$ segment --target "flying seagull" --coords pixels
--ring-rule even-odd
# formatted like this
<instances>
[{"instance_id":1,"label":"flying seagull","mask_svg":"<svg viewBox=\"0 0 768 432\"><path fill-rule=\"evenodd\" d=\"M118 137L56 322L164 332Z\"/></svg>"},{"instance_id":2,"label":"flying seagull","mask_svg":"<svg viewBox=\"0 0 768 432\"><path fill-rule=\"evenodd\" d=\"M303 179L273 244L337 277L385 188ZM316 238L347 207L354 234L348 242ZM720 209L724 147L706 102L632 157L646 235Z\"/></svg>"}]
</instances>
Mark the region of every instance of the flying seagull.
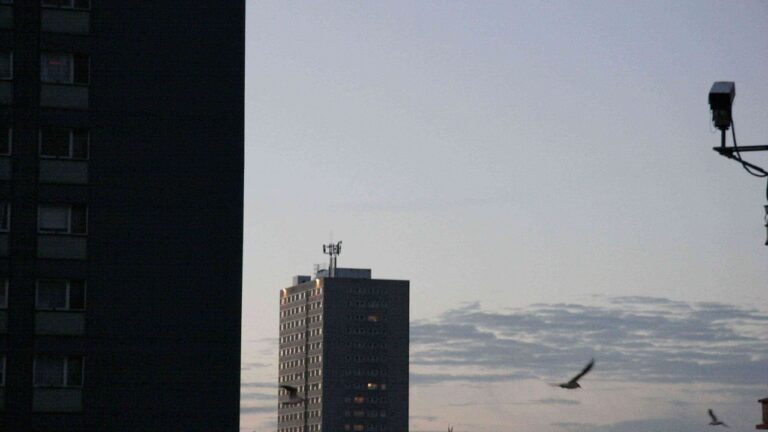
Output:
<instances>
[{"instance_id":1,"label":"flying seagull","mask_svg":"<svg viewBox=\"0 0 768 432\"><path fill-rule=\"evenodd\" d=\"M555 385L565 389L582 389L578 382L578 380L588 373L594 365L595 362L593 358L584 368L578 375L574 376L571 380L566 383L554 384Z\"/></svg>"},{"instance_id":2,"label":"flying seagull","mask_svg":"<svg viewBox=\"0 0 768 432\"><path fill-rule=\"evenodd\" d=\"M712 409L708 409L708 413L711 418L711 423L710 421L709 425L716 426L723 426L729 428L729 426L717 418Z\"/></svg>"},{"instance_id":3,"label":"flying seagull","mask_svg":"<svg viewBox=\"0 0 768 432\"><path fill-rule=\"evenodd\" d=\"M280 385L279 387L286 390L288 392L289 398L288 402L283 402L284 405L293 404L297 404L303 402L305 398L298 396L298 390L296 387L287 385Z\"/></svg>"},{"instance_id":4,"label":"flying seagull","mask_svg":"<svg viewBox=\"0 0 768 432\"><path fill-rule=\"evenodd\" d=\"M453 427L451 426L448 427L448 432L453 432Z\"/></svg>"}]
</instances>

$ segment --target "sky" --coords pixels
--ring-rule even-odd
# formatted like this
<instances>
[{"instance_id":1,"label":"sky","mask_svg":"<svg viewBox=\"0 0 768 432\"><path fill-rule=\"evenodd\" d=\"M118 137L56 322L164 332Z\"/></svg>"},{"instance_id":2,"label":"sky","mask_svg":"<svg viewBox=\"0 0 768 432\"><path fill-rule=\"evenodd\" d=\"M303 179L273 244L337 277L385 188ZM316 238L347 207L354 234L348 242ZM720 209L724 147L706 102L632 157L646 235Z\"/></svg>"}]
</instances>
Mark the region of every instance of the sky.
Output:
<instances>
[{"instance_id":1,"label":"sky","mask_svg":"<svg viewBox=\"0 0 768 432\"><path fill-rule=\"evenodd\" d=\"M753 430L760 419L757 399L768 396L768 251L764 221L767 184L711 150L720 140L710 121L707 93L714 80L736 81L734 115L739 145L768 144L768 3L763 1L441 2L247 1L245 223L243 289L242 431L275 430L277 373L278 293L297 274L311 274L314 265L327 263L321 244L343 240L339 266L371 268L375 278L411 280L411 345L410 431L454 431L625 432L656 430L691 432L707 424L709 407L736 429ZM593 357L598 362L578 393L548 386L569 378ZM750 154L748 160L768 167L768 155Z\"/></svg>"}]
</instances>

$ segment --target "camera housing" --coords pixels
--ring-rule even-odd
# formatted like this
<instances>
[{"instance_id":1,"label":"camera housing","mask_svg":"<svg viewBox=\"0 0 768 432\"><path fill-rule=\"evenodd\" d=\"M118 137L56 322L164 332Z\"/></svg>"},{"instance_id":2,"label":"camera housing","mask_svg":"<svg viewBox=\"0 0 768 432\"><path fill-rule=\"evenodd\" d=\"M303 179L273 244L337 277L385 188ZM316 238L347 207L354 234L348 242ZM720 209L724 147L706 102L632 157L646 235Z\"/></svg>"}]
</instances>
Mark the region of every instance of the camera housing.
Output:
<instances>
[{"instance_id":1,"label":"camera housing","mask_svg":"<svg viewBox=\"0 0 768 432\"><path fill-rule=\"evenodd\" d=\"M732 123L732 105L735 98L735 83L728 81L718 81L713 84L709 93L709 102L712 113L712 117L715 127L721 131L725 131L729 129Z\"/></svg>"}]
</instances>

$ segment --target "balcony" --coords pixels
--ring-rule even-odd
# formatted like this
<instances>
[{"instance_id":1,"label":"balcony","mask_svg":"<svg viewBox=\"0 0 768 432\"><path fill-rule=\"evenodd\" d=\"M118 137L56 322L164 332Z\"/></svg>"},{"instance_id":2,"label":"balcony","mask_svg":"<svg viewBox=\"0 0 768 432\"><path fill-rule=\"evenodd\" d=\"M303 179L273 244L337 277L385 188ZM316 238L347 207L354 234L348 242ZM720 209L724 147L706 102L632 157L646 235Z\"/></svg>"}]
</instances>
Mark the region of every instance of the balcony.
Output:
<instances>
[{"instance_id":1,"label":"balcony","mask_svg":"<svg viewBox=\"0 0 768 432\"><path fill-rule=\"evenodd\" d=\"M35 334L42 335L75 335L73 336L83 335L85 331L85 318L83 312L53 311L37 311L35 321Z\"/></svg>"},{"instance_id":2,"label":"balcony","mask_svg":"<svg viewBox=\"0 0 768 432\"><path fill-rule=\"evenodd\" d=\"M38 258L61 259L87 259L87 238L83 236L79 236L55 234L38 234L37 253Z\"/></svg>"},{"instance_id":3,"label":"balcony","mask_svg":"<svg viewBox=\"0 0 768 432\"><path fill-rule=\"evenodd\" d=\"M88 163L83 161L57 160L55 159L41 159L39 166L39 183L69 184L88 184ZM0 179L2 179L2 166L0 162Z\"/></svg>"},{"instance_id":4,"label":"balcony","mask_svg":"<svg viewBox=\"0 0 768 432\"><path fill-rule=\"evenodd\" d=\"M90 33L90 13L87 11L69 10L51 9L43 8L41 14L41 30L47 32L86 35Z\"/></svg>"},{"instance_id":5,"label":"balcony","mask_svg":"<svg viewBox=\"0 0 768 432\"><path fill-rule=\"evenodd\" d=\"M40 95L40 105L44 107L78 109L87 109L89 106L89 91L88 87L84 85L62 84L45 84L41 84ZM0 103L2 103L2 89L0 89Z\"/></svg>"},{"instance_id":6,"label":"balcony","mask_svg":"<svg viewBox=\"0 0 768 432\"><path fill-rule=\"evenodd\" d=\"M78 388L35 388L33 396L33 412L64 413L78 412L82 411L82 389Z\"/></svg>"}]
</instances>

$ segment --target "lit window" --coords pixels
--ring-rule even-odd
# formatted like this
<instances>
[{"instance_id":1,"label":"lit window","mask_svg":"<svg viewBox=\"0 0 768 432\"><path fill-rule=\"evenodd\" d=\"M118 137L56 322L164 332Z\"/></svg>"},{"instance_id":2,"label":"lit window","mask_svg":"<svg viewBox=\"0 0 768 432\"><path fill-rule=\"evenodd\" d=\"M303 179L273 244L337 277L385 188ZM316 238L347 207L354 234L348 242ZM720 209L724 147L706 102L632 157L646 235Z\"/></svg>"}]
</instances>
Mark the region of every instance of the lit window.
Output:
<instances>
[{"instance_id":1,"label":"lit window","mask_svg":"<svg viewBox=\"0 0 768 432\"><path fill-rule=\"evenodd\" d=\"M356 424L353 426L353 430L357 432L360 432L365 430L365 426L361 424Z\"/></svg>"},{"instance_id":2,"label":"lit window","mask_svg":"<svg viewBox=\"0 0 768 432\"><path fill-rule=\"evenodd\" d=\"M89 57L85 55L72 54L66 53L43 53L41 56L41 81L48 83L71 84L88 84L89 80Z\"/></svg>"},{"instance_id":3,"label":"lit window","mask_svg":"<svg viewBox=\"0 0 768 432\"><path fill-rule=\"evenodd\" d=\"M80 311L85 309L85 295L86 293L85 282L81 280L40 280L37 282L36 303L36 310L63 310Z\"/></svg>"},{"instance_id":4,"label":"lit window","mask_svg":"<svg viewBox=\"0 0 768 432\"><path fill-rule=\"evenodd\" d=\"M9 80L13 78L13 55L12 51L0 51L0 79Z\"/></svg>"},{"instance_id":5,"label":"lit window","mask_svg":"<svg viewBox=\"0 0 768 432\"><path fill-rule=\"evenodd\" d=\"M40 204L39 208L38 217L38 232L43 233L72 234L86 234L87 230L87 208L83 205Z\"/></svg>"},{"instance_id":6,"label":"lit window","mask_svg":"<svg viewBox=\"0 0 768 432\"><path fill-rule=\"evenodd\" d=\"M367 316L367 321L372 322L378 322L380 319L379 315L375 314L371 314Z\"/></svg>"},{"instance_id":7,"label":"lit window","mask_svg":"<svg viewBox=\"0 0 768 432\"><path fill-rule=\"evenodd\" d=\"M10 229L10 217L11 207L9 202L0 201L0 232L8 232Z\"/></svg>"},{"instance_id":8,"label":"lit window","mask_svg":"<svg viewBox=\"0 0 768 432\"><path fill-rule=\"evenodd\" d=\"M8 305L8 289L9 283L8 279L2 279L0 282L0 309L7 309Z\"/></svg>"},{"instance_id":9,"label":"lit window","mask_svg":"<svg viewBox=\"0 0 768 432\"><path fill-rule=\"evenodd\" d=\"M357 404L361 404L365 402L365 397L361 395L358 395L353 398L353 403Z\"/></svg>"},{"instance_id":10,"label":"lit window","mask_svg":"<svg viewBox=\"0 0 768 432\"><path fill-rule=\"evenodd\" d=\"M12 151L12 129L10 127L0 131L0 155L10 155Z\"/></svg>"},{"instance_id":11,"label":"lit window","mask_svg":"<svg viewBox=\"0 0 768 432\"><path fill-rule=\"evenodd\" d=\"M84 360L82 356L36 356L34 364L34 385L37 387L82 387L83 383L83 374Z\"/></svg>"},{"instance_id":12,"label":"lit window","mask_svg":"<svg viewBox=\"0 0 768 432\"><path fill-rule=\"evenodd\" d=\"M367 389L370 390L377 390L379 386L377 383L368 383L367 385Z\"/></svg>"},{"instance_id":13,"label":"lit window","mask_svg":"<svg viewBox=\"0 0 768 432\"><path fill-rule=\"evenodd\" d=\"M39 138L40 142L39 152L41 157L46 157L72 159L88 159L89 135L88 129L78 129L50 127L41 129Z\"/></svg>"},{"instance_id":14,"label":"lit window","mask_svg":"<svg viewBox=\"0 0 768 432\"><path fill-rule=\"evenodd\" d=\"M90 0L42 0L41 4L45 7L50 7L70 9L90 9Z\"/></svg>"}]
</instances>

